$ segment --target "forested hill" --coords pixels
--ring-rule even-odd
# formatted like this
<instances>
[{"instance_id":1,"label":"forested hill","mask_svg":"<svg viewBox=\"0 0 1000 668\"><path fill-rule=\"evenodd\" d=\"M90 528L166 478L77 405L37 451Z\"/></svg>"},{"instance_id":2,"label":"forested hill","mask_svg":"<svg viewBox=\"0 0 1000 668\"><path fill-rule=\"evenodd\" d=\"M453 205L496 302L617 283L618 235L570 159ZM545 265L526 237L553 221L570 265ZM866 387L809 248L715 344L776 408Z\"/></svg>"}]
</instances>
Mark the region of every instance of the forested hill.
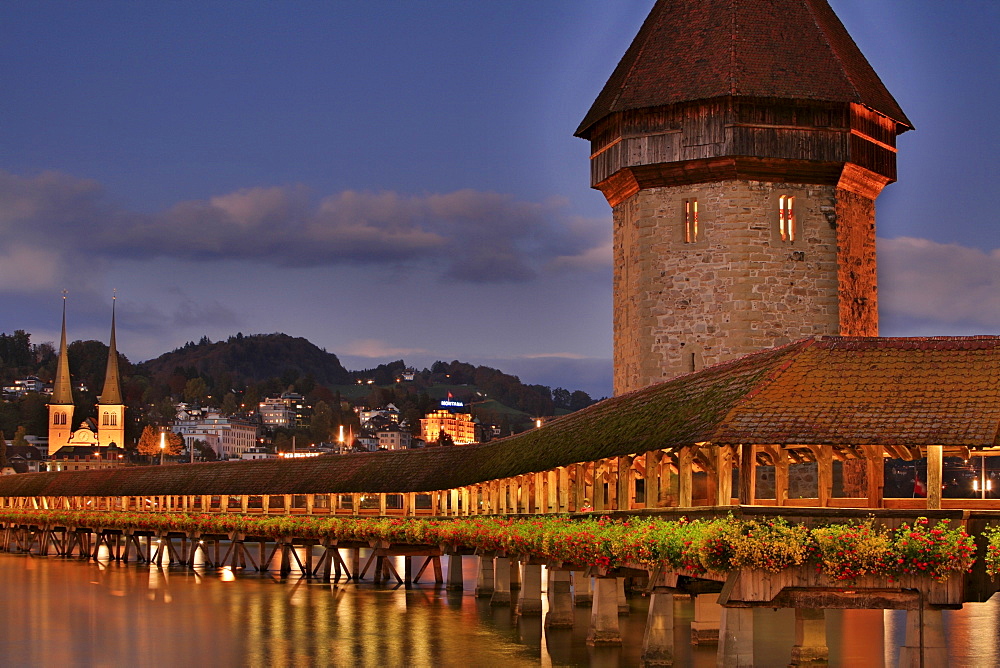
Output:
<instances>
[{"instance_id":1,"label":"forested hill","mask_svg":"<svg viewBox=\"0 0 1000 668\"><path fill-rule=\"evenodd\" d=\"M225 341L211 342L205 337L198 343L191 342L180 348L138 365L141 373L153 379L165 379L177 369L194 370L197 375L216 378L228 375L234 386L265 381L274 378L285 378L289 384L302 377L310 377L320 385L338 385L350 382L351 377L336 355L325 351L304 338L275 333L247 335L238 334Z\"/></svg>"}]
</instances>

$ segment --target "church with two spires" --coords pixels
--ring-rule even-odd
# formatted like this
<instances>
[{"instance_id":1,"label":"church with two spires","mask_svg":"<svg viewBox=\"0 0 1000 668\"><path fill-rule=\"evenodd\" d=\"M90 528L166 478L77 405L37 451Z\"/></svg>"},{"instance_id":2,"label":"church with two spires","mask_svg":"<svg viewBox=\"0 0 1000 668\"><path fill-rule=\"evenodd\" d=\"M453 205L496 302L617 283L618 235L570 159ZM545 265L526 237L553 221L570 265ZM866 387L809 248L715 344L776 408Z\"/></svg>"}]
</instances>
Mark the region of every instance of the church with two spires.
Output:
<instances>
[{"instance_id":1,"label":"church with two spires","mask_svg":"<svg viewBox=\"0 0 1000 668\"><path fill-rule=\"evenodd\" d=\"M65 297L64 300L58 365L51 399L49 405L49 451L51 455L51 470L66 471L118 467L124 462L125 423L125 406L122 396L116 344L115 314L113 305L109 351L104 384L98 401L96 418L88 418L79 422L74 419L74 404L70 372L66 330Z\"/></svg>"}]
</instances>

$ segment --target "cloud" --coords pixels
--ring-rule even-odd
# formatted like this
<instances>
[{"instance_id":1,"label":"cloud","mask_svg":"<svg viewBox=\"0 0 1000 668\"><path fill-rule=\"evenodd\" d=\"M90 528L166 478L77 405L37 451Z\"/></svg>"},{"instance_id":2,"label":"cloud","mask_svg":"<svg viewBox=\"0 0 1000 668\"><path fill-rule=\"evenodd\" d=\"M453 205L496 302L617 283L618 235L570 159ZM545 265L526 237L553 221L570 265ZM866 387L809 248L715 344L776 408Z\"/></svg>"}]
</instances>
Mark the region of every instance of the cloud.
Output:
<instances>
[{"instance_id":1,"label":"cloud","mask_svg":"<svg viewBox=\"0 0 1000 668\"><path fill-rule=\"evenodd\" d=\"M544 271L587 272L608 267L610 256L610 224L604 219L587 219L569 214L566 201L524 202L503 194L470 190L420 195L345 191L317 199L302 185L247 188L201 200L180 202L159 213L147 214L130 211L113 203L98 183L52 172L27 178L0 171L0 226L7 243L30 249L47 248L65 257L75 253L106 260L164 258L199 261L242 260L282 267L316 267L358 264L396 269L410 267L430 268L443 279L473 283L524 282Z\"/></svg>"},{"instance_id":2,"label":"cloud","mask_svg":"<svg viewBox=\"0 0 1000 668\"><path fill-rule=\"evenodd\" d=\"M360 339L352 342L344 349L343 354L349 356L368 358L374 358L393 359L408 355L414 355L427 353L425 349L394 347L389 345L383 341L375 339Z\"/></svg>"},{"instance_id":3,"label":"cloud","mask_svg":"<svg viewBox=\"0 0 1000 668\"><path fill-rule=\"evenodd\" d=\"M967 331L994 332L1000 328L1000 248L989 251L952 244L945 244L919 238L902 237L893 239L878 239L880 281L880 307L884 321L897 319L918 324L925 333L929 323L939 323L942 327L941 334L954 332L961 328Z\"/></svg>"}]
</instances>

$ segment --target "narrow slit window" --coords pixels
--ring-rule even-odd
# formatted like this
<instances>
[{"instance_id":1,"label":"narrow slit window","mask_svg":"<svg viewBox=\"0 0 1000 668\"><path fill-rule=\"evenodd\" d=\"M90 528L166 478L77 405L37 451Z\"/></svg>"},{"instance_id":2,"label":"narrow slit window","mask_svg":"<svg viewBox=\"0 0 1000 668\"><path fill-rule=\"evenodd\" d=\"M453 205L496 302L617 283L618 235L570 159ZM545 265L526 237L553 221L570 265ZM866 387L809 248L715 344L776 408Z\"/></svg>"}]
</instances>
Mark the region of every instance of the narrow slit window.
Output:
<instances>
[{"instance_id":1,"label":"narrow slit window","mask_svg":"<svg viewBox=\"0 0 1000 668\"><path fill-rule=\"evenodd\" d=\"M782 241L793 242L796 238L796 222L794 202L796 199L792 196L782 195L779 199L779 231Z\"/></svg>"},{"instance_id":2,"label":"narrow slit window","mask_svg":"<svg viewBox=\"0 0 1000 668\"><path fill-rule=\"evenodd\" d=\"M694 199L684 201L684 219L685 243L694 243L700 240L698 201Z\"/></svg>"}]
</instances>

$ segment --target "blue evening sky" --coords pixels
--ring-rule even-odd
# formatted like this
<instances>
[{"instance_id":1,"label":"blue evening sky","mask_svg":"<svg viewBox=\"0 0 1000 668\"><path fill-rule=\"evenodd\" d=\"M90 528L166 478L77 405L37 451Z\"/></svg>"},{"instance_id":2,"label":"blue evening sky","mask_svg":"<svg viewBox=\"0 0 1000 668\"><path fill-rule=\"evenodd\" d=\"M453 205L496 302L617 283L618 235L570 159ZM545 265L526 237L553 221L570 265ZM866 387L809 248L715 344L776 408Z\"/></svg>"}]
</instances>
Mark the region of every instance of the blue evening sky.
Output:
<instances>
[{"instance_id":1,"label":"blue evening sky","mask_svg":"<svg viewBox=\"0 0 1000 668\"><path fill-rule=\"evenodd\" d=\"M0 330L27 329L37 342L57 339L60 290L69 289L69 337L107 339L112 289L119 290L119 347L133 362L150 358L193 339L275 331L308 338L358 369L402 357L420 367L442 358L490 364L532 381L609 395L611 342L610 210L600 194L588 188L588 145L571 135L652 6L652 0L551 0L256 2L7 2L0 10ZM899 179L879 199L882 334L890 336L1000 332L1000 190L994 186L1000 134L991 116L998 103L1000 3L990 0L832 0L832 6L918 129L900 138Z\"/></svg>"}]
</instances>

